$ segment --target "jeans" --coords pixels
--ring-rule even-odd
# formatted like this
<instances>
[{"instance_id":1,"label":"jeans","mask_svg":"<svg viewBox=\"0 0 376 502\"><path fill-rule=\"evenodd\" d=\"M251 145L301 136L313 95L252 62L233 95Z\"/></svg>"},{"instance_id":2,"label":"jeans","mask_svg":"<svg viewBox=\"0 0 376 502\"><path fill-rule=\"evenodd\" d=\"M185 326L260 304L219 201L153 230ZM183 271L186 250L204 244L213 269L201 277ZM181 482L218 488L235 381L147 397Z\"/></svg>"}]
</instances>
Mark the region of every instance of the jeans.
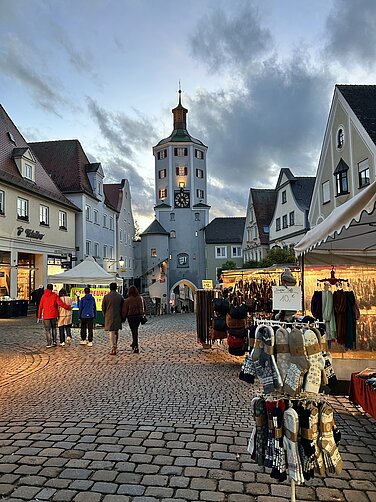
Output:
<instances>
[{"instance_id":1,"label":"jeans","mask_svg":"<svg viewBox=\"0 0 376 502\"><path fill-rule=\"evenodd\" d=\"M133 348L138 347L138 329L141 322L140 316L128 316L128 322L132 335L132 344Z\"/></svg>"},{"instance_id":2,"label":"jeans","mask_svg":"<svg viewBox=\"0 0 376 502\"><path fill-rule=\"evenodd\" d=\"M81 333L81 338L82 340L86 340L86 329L88 332L88 341L92 343L93 337L93 330L94 318L81 318L80 320L81 324L80 335Z\"/></svg>"},{"instance_id":3,"label":"jeans","mask_svg":"<svg viewBox=\"0 0 376 502\"><path fill-rule=\"evenodd\" d=\"M66 342L65 341L65 332L67 337L71 337L71 324L67 325L65 325L59 326L59 333L60 343Z\"/></svg>"},{"instance_id":4,"label":"jeans","mask_svg":"<svg viewBox=\"0 0 376 502\"><path fill-rule=\"evenodd\" d=\"M118 341L118 337L119 331L117 330L112 330L114 331L109 331L109 335L111 348L116 350L117 348Z\"/></svg>"},{"instance_id":5,"label":"jeans","mask_svg":"<svg viewBox=\"0 0 376 502\"><path fill-rule=\"evenodd\" d=\"M47 345L56 345L57 341L57 320L56 318L52 318L50 319L43 319L43 323L45 331Z\"/></svg>"}]
</instances>

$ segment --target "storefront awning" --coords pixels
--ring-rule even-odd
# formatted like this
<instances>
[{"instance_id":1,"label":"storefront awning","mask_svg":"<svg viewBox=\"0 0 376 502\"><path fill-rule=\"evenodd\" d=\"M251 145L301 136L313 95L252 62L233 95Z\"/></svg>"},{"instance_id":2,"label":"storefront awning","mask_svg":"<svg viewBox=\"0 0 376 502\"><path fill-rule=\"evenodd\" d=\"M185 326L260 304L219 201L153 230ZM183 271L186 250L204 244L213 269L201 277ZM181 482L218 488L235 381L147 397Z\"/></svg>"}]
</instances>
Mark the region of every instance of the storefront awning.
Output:
<instances>
[{"instance_id":1,"label":"storefront awning","mask_svg":"<svg viewBox=\"0 0 376 502\"><path fill-rule=\"evenodd\" d=\"M361 255L364 264L364 255L376 255L376 216L375 212L376 194L376 181L375 181L351 199L335 209L326 219L307 233L294 248L297 256L307 253L317 253L323 255L334 254L341 257L346 261L346 257L352 258Z\"/></svg>"}]
</instances>

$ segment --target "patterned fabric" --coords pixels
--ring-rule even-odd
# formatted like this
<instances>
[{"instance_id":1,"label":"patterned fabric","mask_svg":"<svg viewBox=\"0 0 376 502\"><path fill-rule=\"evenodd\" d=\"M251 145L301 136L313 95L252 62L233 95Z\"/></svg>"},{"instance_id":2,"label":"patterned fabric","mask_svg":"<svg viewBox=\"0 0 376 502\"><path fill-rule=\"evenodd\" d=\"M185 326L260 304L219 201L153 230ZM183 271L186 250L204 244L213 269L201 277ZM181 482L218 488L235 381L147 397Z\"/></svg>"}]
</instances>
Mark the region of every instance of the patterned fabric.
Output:
<instances>
[{"instance_id":1,"label":"patterned fabric","mask_svg":"<svg viewBox=\"0 0 376 502\"><path fill-rule=\"evenodd\" d=\"M286 376L283 388L284 392L292 396L295 396L300 393L301 389L303 375L305 374L309 366L308 360L304 354L304 340L303 335L300 330L294 328L291 331L288 338L289 342L289 347L291 355L291 363Z\"/></svg>"},{"instance_id":2,"label":"patterned fabric","mask_svg":"<svg viewBox=\"0 0 376 502\"><path fill-rule=\"evenodd\" d=\"M312 435L312 442L315 448L315 471L322 476L325 474L324 462L321 450L318 445L319 429L319 412L318 407L311 403L310 402L309 407L311 413Z\"/></svg>"},{"instance_id":3,"label":"patterned fabric","mask_svg":"<svg viewBox=\"0 0 376 502\"><path fill-rule=\"evenodd\" d=\"M323 454L325 469L327 474L333 473L340 474L343 467L342 460L337 447L333 434L333 408L327 403L323 403L320 410L320 434L318 442Z\"/></svg>"},{"instance_id":4,"label":"patterned fabric","mask_svg":"<svg viewBox=\"0 0 376 502\"><path fill-rule=\"evenodd\" d=\"M284 382L286 376L288 371L289 365L291 361L291 355L289 351L288 340L288 331L281 327L277 329L275 337L276 337L276 360L277 366L283 382Z\"/></svg>"},{"instance_id":5,"label":"patterned fabric","mask_svg":"<svg viewBox=\"0 0 376 502\"><path fill-rule=\"evenodd\" d=\"M288 471L289 477L295 481L299 485L304 483L303 469L298 451L298 444L297 439L299 428L299 421L297 412L292 408L290 408L284 412L284 421L285 435L283 439L283 442L286 452Z\"/></svg>"},{"instance_id":6,"label":"patterned fabric","mask_svg":"<svg viewBox=\"0 0 376 502\"><path fill-rule=\"evenodd\" d=\"M267 440L268 431L268 427L266 417L266 411L265 400L262 398L257 398L257 400L254 407L255 411L255 415L256 427L257 430L256 435L256 449L255 460L259 466L263 466L265 461L265 452ZM258 424L258 418L261 421Z\"/></svg>"},{"instance_id":7,"label":"patterned fabric","mask_svg":"<svg viewBox=\"0 0 376 502\"><path fill-rule=\"evenodd\" d=\"M320 389L321 383L321 373L325 366L325 361L321 351L320 345L319 345L316 334L311 330L309 329L304 332L304 340L309 366L308 370L305 376L304 389L307 393L308 392L318 393Z\"/></svg>"}]
</instances>

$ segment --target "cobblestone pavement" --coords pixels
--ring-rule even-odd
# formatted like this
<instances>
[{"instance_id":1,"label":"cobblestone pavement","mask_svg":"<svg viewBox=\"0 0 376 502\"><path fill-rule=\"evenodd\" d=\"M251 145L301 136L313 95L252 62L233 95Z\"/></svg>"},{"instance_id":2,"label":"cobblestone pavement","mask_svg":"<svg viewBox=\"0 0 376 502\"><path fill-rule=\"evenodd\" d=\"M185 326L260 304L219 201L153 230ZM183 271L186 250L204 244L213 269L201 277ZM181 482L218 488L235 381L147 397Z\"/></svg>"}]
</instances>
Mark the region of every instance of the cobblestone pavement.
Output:
<instances>
[{"instance_id":1,"label":"cobblestone pavement","mask_svg":"<svg viewBox=\"0 0 376 502\"><path fill-rule=\"evenodd\" d=\"M77 328L73 346L46 349L43 327L32 318L0 320L0 499L10 501L149 502L163 501L266 502L290 500L291 492L288 482L279 484L270 478L269 471L254 464L246 450L252 424L249 412L250 399L261 392L258 385L250 385L238 380L241 358L229 356L225 344L204 351L196 341L195 320L193 313L151 318L141 329L140 354L133 354L129 345L131 340L128 326L121 332L119 356L109 357L108 335L100 327L95 330L93 347L80 346ZM328 397L336 411L335 419L342 433L341 451L345 468L340 476L315 479L296 489L297 501L376 502L376 422L343 397Z\"/></svg>"}]
</instances>

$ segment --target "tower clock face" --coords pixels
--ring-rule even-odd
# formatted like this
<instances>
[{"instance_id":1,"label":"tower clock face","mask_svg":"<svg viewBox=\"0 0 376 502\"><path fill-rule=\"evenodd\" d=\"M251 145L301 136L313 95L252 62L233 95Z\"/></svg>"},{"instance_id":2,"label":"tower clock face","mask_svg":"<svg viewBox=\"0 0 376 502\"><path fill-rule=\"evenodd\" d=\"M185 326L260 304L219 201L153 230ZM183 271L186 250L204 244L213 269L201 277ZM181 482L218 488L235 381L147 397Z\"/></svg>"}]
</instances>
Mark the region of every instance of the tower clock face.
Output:
<instances>
[{"instance_id":1,"label":"tower clock face","mask_svg":"<svg viewBox=\"0 0 376 502\"><path fill-rule=\"evenodd\" d=\"M180 208L188 208L190 205L190 197L189 192L183 191L177 191L179 192L175 192L174 201L175 207Z\"/></svg>"}]
</instances>

